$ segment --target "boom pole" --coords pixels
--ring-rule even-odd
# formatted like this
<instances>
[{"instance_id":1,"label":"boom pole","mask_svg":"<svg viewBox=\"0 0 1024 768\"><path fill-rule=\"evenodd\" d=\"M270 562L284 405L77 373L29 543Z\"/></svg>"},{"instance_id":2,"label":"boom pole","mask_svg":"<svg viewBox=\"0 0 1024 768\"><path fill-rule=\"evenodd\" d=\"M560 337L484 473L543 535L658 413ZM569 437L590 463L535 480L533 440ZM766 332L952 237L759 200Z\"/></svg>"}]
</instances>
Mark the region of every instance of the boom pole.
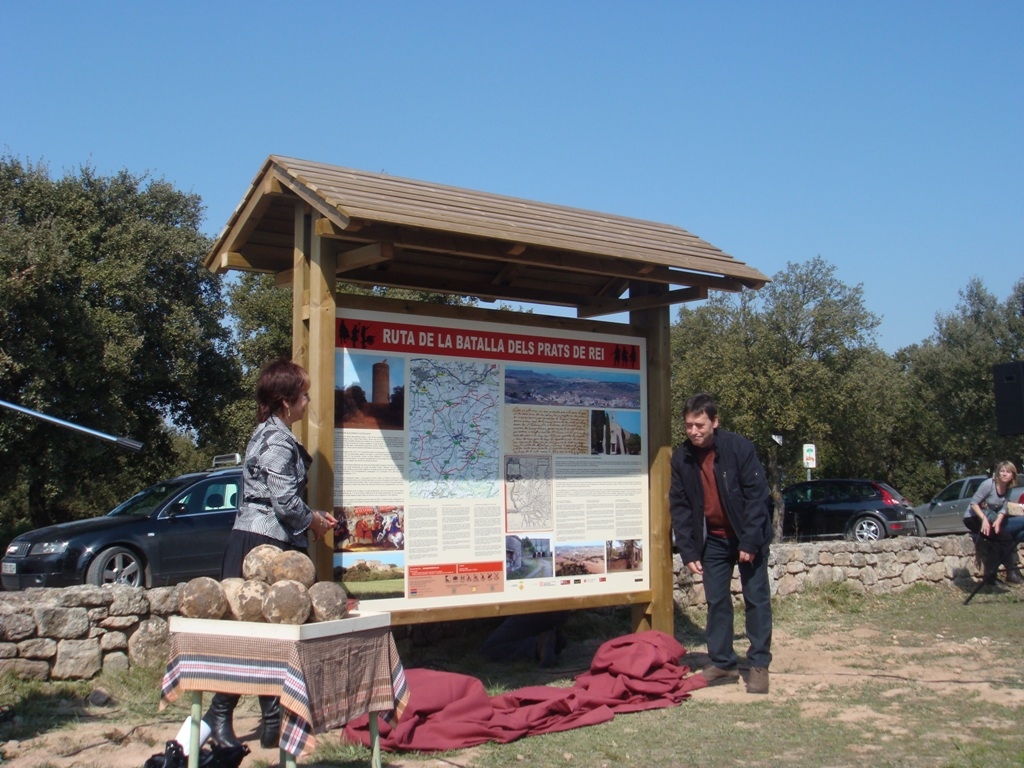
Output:
<instances>
[{"instance_id":1,"label":"boom pole","mask_svg":"<svg viewBox=\"0 0 1024 768\"><path fill-rule=\"evenodd\" d=\"M128 438L114 436L51 416L46 415L0 399L0 406L55 424L59 426L90 435L94 437L115 443L120 446L137 452L142 450L145 444Z\"/></svg>"}]
</instances>

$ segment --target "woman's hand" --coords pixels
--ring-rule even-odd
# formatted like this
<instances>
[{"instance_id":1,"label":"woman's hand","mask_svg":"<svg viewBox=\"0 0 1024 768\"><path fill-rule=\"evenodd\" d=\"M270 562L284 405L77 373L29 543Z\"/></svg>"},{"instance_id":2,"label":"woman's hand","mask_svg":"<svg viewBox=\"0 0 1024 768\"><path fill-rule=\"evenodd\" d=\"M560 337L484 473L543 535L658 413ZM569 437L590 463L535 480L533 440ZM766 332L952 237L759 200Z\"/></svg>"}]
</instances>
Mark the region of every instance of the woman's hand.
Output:
<instances>
[{"instance_id":1,"label":"woman's hand","mask_svg":"<svg viewBox=\"0 0 1024 768\"><path fill-rule=\"evenodd\" d=\"M331 514L327 512L314 511L309 530L312 535L314 540L321 538L337 524L336 518Z\"/></svg>"},{"instance_id":2,"label":"woman's hand","mask_svg":"<svg viewBox=\"0 0 1024 768\"><path fill-rule=\"evenodd\" d=\"M987 516L977 504L971 504L970 507L972 514L976 515L981 521L980 529L979 530L982 536L987 537L991 535L992 531L992 526Z\"/></svg>"}]
</instances>

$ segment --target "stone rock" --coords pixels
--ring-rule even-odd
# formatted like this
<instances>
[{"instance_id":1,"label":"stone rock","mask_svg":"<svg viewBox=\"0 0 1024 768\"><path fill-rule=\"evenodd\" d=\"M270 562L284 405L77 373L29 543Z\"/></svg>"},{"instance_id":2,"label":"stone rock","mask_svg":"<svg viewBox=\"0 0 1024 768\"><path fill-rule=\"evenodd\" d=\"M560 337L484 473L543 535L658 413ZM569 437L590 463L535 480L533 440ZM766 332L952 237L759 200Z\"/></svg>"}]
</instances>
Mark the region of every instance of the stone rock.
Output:
<instances>
[{"instance_id":1,"label":"stone rock","mask_svg":"<svg viewBox=\"0 0 1024 768\"><path fill-rule=\"evenodd\" d=\"M109 692L102 688L96 688L91 692L87 698L87 701L90 706L99 707L105 707L113 704L113 698Z\"/></svg>"},{"instance_id":2,"label":"stone rock","mask_svg":"<svg viewBox=\"0 0 1024 768\"><path fill-rule=\"evenodd\" d=\"M36 635L36 623L31 614L25 613L16 613L13 608L10 613L0 613L0 640L16 642Z\"/></svg>"},{"instance_id":3,"label":"stone rock","mask_svg":"<svg viewBox=\"0 0 1024 768\"><path fill-rule=\"evenodd\" d=\"M182 591L179 608L180 614L188 618L211 619L221 619L228 610L228 602L223 589L218 581L210 577L198 577L188 582Z\"/></svg>"},{"instance_id":4,"label":"stone rock","mask_svg":"<svg viewBox=\"0 0 1024 768\"><path fill-rule=\"evenodd\" d=\"M929 582L939 582L943 580L946 575L946 567L945 562L941 561L926 564L923 570L924 576Z\"/></svg>"},{"instance_id":5,"label":"stone rock","mask_svg":"<svg viewBox=\"0 0 1024 768\"><path fill-rule=\"evenodd\" d=\"M311 612L311 600L307 588L300 582L289 580L282 580L270 586L263 602L262 611L267 621L271 623L296 625L305 623Z\"/></svg>"},{"instance_id":6,"label":"stone rock","mask_svg":"<svg viewBox=\"0 0 1024 768\"><path fill-rule=\"evenodd\" d=\"M56 598L60 605L67 607L75 607L79 606L90 607L109 606L113 599L113 595L107 590L95 585L78 585L64 588Z\"/></svg>"},{"instance_id":7,"label":"stone rock","mask_svg":"<svg viewBox=\"0 0 1024 768\"><path fill-rule=\"evenodd\" d=\"M855 579L851 579L845 582L852 593L856 594L863 595L867 594L867 590L865 586L860 582Z\"/></svg>"},{"instance_id":8,"label":"stone rock","mask_svg":"<svg viewBox=\"0 0 1024 768\"><path fill-rule=\"evenodd\" d=\"M118 616L106 618L99 622L99 626L105 629L112 630L126 629L136 625L139 621L138 616Z\"/></svg>"},{"instance_id":9,"label":"stone rock","mask_svg":"<svg viewBox=\"0 0 1024 768\"><path fill-rule=\"evenodd\" d=\"M294 550L282 551L275 556L271 564L269 584L273 584L282 580L291 580L299 582L308 589L315 583L315 568L310 558L304 553Z\"/></svg>"},{"instance_id":10,"label":"stone rock","mask_svg":"<svg viewBox=\"0 0 1024 768\"><path fill-rule=\"evenodd\" d=\"M87 611L88 618L91 624L96 624L109 617L109 606L103 606L88 608Z\"/></svg>"},{"instance_id":11,"label":"stone rock","mask_svg":"<svg viewBox=\"0 0 1024 768\"><path fill-rule=\"evenodd\" d=\"M99 636L101 648L104 652L127 649L128 645L127 637L124 632L116 631L108 631Z\"/></svg>"},{"instance_id":12,"label":"stone rock","mask_svg":"<svg viewBox=\"0 0 1024 768\"><path fill-rule=\"evenodd\" d=\"M148 590L148 599L150 607L150 612L161 615L169 615L177 612L180 601L180 588L178 584L172 587L159 587Z\"/></svg>"},{"instance_id":13,"label":"stone rock","mask_svg":"<svg viewBox=\"0 0 1024 768\"><path fill-rule=\"evenodd\" d=\"M34 638L22 641L17 644L19 657L35 659L50 659L56 654L57 648L57 641L49 638Z\"/></svg>"},{"instance_id":14,"label":"stone rock","mask_svg":"<svg viewBox=\"0 0 1024 768\"><path fill-rule=\"evenodd\" d=\"M263 606L264 600L271 586L264 581L252 580L245 580L238 591L237 596L237 603L231 606L232 614L238 621L259 622L264 622Z\"/></svg>"},{"instance_id":15,"label":"stone rock","mask_svg":"<svg viewBox=\"0 0 1024 768\"><path fill-rule=\"evenodd\" d=\"M908 564L901 575L902 583L909 585L915 582L923 579L923 569L916 563Z\"/></svg>"},{"instance_id":16,"label":"stone rock","mask_svg":"<svg viewBox=\"0 0 1024 768\"><path fill-rule=\"evenodd\" d=\"M237 618L236 610L238 599L238 593L241 587L245 582L244 579L232 577L233 578L221 579L220 584L228 603L228 609L223 618L228 619Z\"/></svg>"},{"instance_id":17,"label":"stone rock","mask_svg":"<svg viewBox=\"0 0 1024 768\"><path fill-rule=\"evenodd\" d=\"M57 645L56 661L51 672L53 679L88 679L99 673L102 667L102 652L98 640L94 639L77 640L73 639L63 639Z\"/></svg>"},{"instance_id":18,"label":"stone rock","mask_svg":"<svg viewBox=\"0 0 1024 768\"><path fill-rule=\"evenodd\" d=\"M325 582L316 582L308 588L308 593L311 601L313 621L330 621L344 618L348 612L348 597L342 585L336 582Z\"/></svg>"},{"instance_id":19,"label":"stone rock","mask_svg":"<svg viewBox=\"0 0 1024 768\"><path fill-rule=\"evenodd\" d=\"M127 672L130 667L129 660L127 654L121 651L106 653L103 658L103 673L118 673Z\"/></svg>"},{"instance_id":20,"label":"stone rock","mask_svg":"<svg viewBox=\"0 0 1024 768\"><path fill-rule=\"evenodd\" d=\"M110 606L110 616L120 616L133 614L140 615L148 614L150 610L150 605L146 595L146 590L140 587L131 587L127 585L117 584L119 585L105 585L102 589L113 591L113 599Z\"/></svg>"},{"instance_id":21,"label":"stone rock","mask_svg":"<svg viewBox=\"0 0 1024 768\"><path fill-rule=\"evenodd\" d=\"M19 659L0 659L0 677L9 673L18 679L44 681L49 680L50 672L50 664L46 661Z\"/></svg>"},{"instance_id":22,"label":"stone rock","mask_svg":"<svg viewBox=\"0 0 1024 768\"><path fill-rule=\"evenodd\" d=\"M256 547L247 554L243 562L243 576L248 579L270 582L270 570L275 558L282 550L274 545L264 544Z\"/></svg>"},{"instance_id":23,"label":"stone rock","mask_svg":"<svg viewBox=\"0 0 1024 768\"><path fill-rule=\"evenodd\" d=\"M37 635L42 636L61 639L70 638L80 638L88 633L89 625L88 614L85 608L44 607L34 609L33 614L37 628Z\"/></svg>"},{"instance_id":24,"label":"stone rock","mask_svg":"<svg viewBox=\"0 0 1024 768\"><path fill-rule=\"evenodd\" d=\"M169 653L169 634L167 621L161 618L155 617L143 621L136 632L129 638L128 645L129 658L131 665L136 666L157 667L166 665Z\"/></svg>"}]
</instances>

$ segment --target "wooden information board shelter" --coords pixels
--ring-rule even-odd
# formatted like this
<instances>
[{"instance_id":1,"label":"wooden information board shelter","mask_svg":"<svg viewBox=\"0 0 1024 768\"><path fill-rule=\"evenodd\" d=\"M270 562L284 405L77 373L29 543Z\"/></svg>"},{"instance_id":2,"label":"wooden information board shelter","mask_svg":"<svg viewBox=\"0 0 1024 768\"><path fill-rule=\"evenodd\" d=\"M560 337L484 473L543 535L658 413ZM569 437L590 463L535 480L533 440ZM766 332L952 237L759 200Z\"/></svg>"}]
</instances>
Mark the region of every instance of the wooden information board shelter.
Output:
<instances>
[{"instance_id":1,"label":"wooden information board shelter","mask_svg":"<svg viewBox=\"0 0 1024 768\"><path fill-rule=\"evenodd\" d=\"M645 340L647 424L643 425L648 464L650 589L624 594L391 612L394 625L618 604L632 604L635 629L673 630L673 578L668 498L673 404L670 400L670 306L707 298L709 292L761 288L769 278L683 229L674 226L478 192L273 155L268 158L206 258L206 266L216 273L237 270L274 274L279 285L291 285L293 294L293 357L310 371L312 405L296 433L314 458L308 491L311 507L334 507L336 320L339 307L439 316L523 328L543 328L571 334L611 333ZM466 307L445 307L336 293L337 281L470 296L484 302L507 301L575 308L576 319ZM332 579L333 552L321 543L313 554L320 578ZM628 312L629 323L612 323L594 318Z\"/></svg>"}]
</instances>

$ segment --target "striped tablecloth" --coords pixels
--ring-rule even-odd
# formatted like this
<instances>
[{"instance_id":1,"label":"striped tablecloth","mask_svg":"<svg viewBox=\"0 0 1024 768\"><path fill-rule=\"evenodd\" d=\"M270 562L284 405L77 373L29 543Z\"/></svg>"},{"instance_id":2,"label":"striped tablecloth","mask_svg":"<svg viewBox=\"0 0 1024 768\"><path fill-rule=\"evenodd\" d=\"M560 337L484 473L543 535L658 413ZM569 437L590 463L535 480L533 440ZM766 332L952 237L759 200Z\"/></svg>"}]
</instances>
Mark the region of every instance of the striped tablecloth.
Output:
<instances>
[{"instance_id":1,"label":"striped tablecloth","mask_svg":"<svg viewBox=\"0 0 1024 768\"><path fill-rule=\"evenodd\" d=\"M314 734L340 727L352 718L371 712L380 713L387 721L398 720L409 699L404 670L390 629L382 627L357 632L306 640L287 640L250 637L233 637L202 632L175 632L171 634L169 659L162 684L160 709L175 700L181 691L204 691L253 695L280 695L283 712L281 748L295 757L311 752L315 746Z\"/></svg>"}]
</instances>

